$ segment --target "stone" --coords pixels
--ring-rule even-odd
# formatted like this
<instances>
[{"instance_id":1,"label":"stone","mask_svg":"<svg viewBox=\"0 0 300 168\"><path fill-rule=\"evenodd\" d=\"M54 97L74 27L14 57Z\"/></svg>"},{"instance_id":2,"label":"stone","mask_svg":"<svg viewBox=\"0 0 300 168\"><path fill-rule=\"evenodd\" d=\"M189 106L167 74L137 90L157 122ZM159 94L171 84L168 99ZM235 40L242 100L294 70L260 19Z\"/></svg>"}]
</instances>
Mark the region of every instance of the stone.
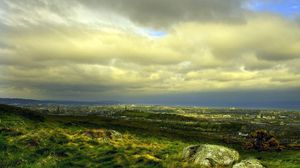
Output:
<instances>
[{"instance_id":1,"label":"stone","mask_svg":"<svg viewBox=\"0 0 300 168\"><path fill-rule=\"evenodd\" d=\"M242 160L241 162L234 165L233 168L265 168L260 162L259 160L255 159L245 159L247 160Z\"/></svg>"},{"instance_id":2,"label":"stone","mask_svg":"<svg viewBox=\"0 0 300 168\"><path fill-rule=\"evenodd\" d=\"M194 145L186 147L183 151L183 158L193 162L198 165L204 168L208 168L221 167L223 168L232 167L233 164L239 160L239 153L233 149L228 148L223 146L217 145L203 144L205 145Z\"/></svg>"}]
</instances>

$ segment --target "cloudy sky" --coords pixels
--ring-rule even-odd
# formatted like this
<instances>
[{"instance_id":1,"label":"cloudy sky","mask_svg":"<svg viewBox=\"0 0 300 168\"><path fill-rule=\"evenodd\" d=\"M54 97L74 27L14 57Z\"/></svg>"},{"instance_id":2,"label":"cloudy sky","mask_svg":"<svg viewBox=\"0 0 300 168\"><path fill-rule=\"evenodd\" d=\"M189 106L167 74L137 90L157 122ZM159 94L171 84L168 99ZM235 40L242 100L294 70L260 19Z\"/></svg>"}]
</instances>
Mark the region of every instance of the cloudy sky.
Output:
<instances>
[{"instance_id":1,"label":"cloudy sky","mask_svg":"<svg viewBox=\"0 0 300 168\"><path fill-rule=\"evenodd\" d=\"M229 105L242 99L243 103L268 102L286 104L300 104L300 46L300 1L294 0L112 0L0 0L0 97L18 97L23 98L69 100L116 100L143 103L215 105Z\"/></svg>"}]
</instances>

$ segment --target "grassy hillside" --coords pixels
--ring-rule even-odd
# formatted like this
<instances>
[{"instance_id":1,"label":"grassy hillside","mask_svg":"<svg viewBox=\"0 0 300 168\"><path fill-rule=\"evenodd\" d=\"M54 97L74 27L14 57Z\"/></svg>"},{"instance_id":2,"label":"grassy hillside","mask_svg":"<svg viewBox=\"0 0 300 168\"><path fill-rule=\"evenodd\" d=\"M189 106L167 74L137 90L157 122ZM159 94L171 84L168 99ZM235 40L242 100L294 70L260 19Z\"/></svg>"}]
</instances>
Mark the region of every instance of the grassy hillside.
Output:
<instances>
[{"instance_id":1,"label":"grassy hillside","mask_svg":"<svg viewBox=\"0 0 300 168\"><path fill-rule=\"evenodd\" d=\"M13 167L41 167L45 168L50 167L102 167L100 168L122 167L197 167L183 160L181 156L182 149L190 144L201 143L208 143L209 138L202 141L181 137L184 131L176 136L170 136L171 133L167 134L159 132L154 125L152 131L149 131L152 125L139 124L127 122L123 122L117 123L117 121L107 120L104 118L92 116L79 117L65 116L44 116L37 112L9 106L1 105L0 108L0 168ZM233 145L241 154L243 158L254 157L260 159L266 167L280 167L295 168L300 166L300 151L285 150L281 152L267 152L245 151L238 147ZM213 143L221 143L219 142L210 142ZM178 118L170 116L174 119ZM141 125L141 128L136 127ZM147 116L151 118L154 116Z\"/></svg>"}]
</instances>

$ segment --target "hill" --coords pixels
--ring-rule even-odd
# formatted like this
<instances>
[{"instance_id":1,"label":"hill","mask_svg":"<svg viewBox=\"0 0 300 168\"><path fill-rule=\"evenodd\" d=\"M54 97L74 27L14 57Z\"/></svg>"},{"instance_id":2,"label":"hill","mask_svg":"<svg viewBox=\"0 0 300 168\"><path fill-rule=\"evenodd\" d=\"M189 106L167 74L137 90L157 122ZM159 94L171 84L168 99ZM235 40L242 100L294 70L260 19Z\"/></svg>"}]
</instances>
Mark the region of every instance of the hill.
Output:
<instances>
[{"instance_id":1,"label":"hill","mask_svg":"<svg viewBox=\"0 0 300 168\"><path fill-rule=\"evenodd\" d=\"M48 116L35 111L7 105L0 105L0 167L44 167L105 167L109 168L114 167L183 167L190 168L198 166L182 158L182 152L185 147L195 143L200 144L205 142L177 138L135 128L130 126L130 124L117 126L116 122L111 125L109 120L104 123L104 119L96 116ZM231 145L228 146L239 151L241 155L241 159L252 157L258 158L265 167L285 167L296 168L300 162L300 155L299 151L287 150L280 152L267 152L245 151L237 146Z\"/></svg>"},{"instance_id":2,"label":"hill","mask_svg":"<svg viewBox=\"0 0 300 168\"><path fill-rule=\"evenodd\" d=\"M121 104L119 103L121 102L112 100L100 101L74 101L56 100L39 100L29 99L11 98L0 98L0 104L17 105L38 105L36 104L45 105L83 105L108 105Z\"/></svg>"}]
</instances>

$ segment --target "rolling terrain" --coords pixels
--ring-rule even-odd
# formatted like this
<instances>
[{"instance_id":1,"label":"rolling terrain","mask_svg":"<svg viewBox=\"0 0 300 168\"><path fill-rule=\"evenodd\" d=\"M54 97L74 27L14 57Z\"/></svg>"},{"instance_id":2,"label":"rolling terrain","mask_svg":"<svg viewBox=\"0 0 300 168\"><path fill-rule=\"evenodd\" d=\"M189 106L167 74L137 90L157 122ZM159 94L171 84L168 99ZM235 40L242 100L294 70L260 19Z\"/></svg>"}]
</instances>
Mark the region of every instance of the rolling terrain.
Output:
<instances>
[{"instance_id":1,"label":"rolling terrain","mask_svg":"<svg viewBox=\"0 0 300 168\"><path fill-rule=\"evenodd\" d=\"M52 114L51 111L46 114L36 108L23 108L5 105L0 105L0 167L112 167L200 167L190 162L182 157L182 152L185 147L195 144L216 144L226 146L237 150L241 156L240 160L248 158L257 158L266 167L280 167L295 168L300 166L300 153L296 143L286 142L290 139L299 140L299 135L287 136L295 133L299 128L295 127L294 132L288 132L290 127L286 126L287 131L283 130L278 131L285 131L285 143L280 143L283 149L279 152L274 150L262 151L258 151L251 149L246 150L243 146L243 142L245 138L236 136L234 133L248 128L243 126L247 125L252 126L246 120L242 123L224 118L223 120L218 119L216 112L206 116L215 116L214 118L202 117L197 116L191 113L183 114L176 113L170 108L162 112L154 111L158 107L153 107L147 110L143 107L127 108L120 111L116 106L112 113L83 115L63 114ZM253 127L259 129L260 127L252 123ZM299 120L293 118L294 124ZM224 122L225 120L233 122Z\"/></svg>"}]
</instances>

